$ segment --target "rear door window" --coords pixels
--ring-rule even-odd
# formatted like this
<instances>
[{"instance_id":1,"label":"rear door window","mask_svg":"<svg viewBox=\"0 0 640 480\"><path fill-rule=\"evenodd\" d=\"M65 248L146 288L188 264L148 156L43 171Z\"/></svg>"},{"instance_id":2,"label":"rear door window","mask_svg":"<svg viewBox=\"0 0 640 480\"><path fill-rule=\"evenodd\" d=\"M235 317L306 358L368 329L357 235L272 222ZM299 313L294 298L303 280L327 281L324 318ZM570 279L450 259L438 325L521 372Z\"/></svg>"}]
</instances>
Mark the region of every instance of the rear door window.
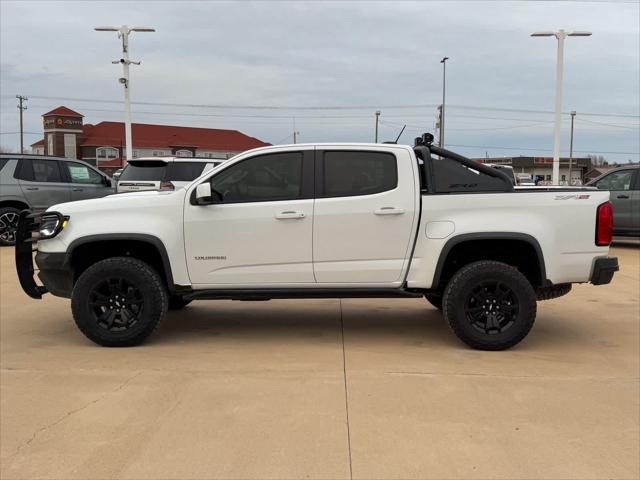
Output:
<instances>
[{"instance_id":1,"label":"rear door window","mask_svg":"<svg viewBox=\"0 0 640 480\"><path fill-rule=\"evenodd\" d=\"M189 162L177 161L169 164L167 171L167 177L163 179L166 181L192 181L201 175L206 164L205 162Z\"/></svg>"},{"instance_id":2,"label":"rear door window","mask_svg":"<svg viewBox=\"0 0 640 480\"><path fill-rule=\"evenodd\" d=\"M130 161L119 178L119 182L128 181L164 181L167 171L167 163L162 161L144 161L138 162Z\"/></svg>"},{"instance_id":3,"label":"rear door window","mask_svg":"<svg viewBox=\"0 0 640 480\"><path fill-rule=\"evenodd\" d=\"M16 172L16 178L27 181L49 183L63 183L59 162L56 160L39 160L22 160L20 167Z\"/></svg>"},{"instance_id":4,"label":"rear door window","mask_svg":"<svg viewBox=\"0 0 640 480\"><path fill-rule=\"evenodd\" d=\"M373 194L388 191L396 188L398 181L396 158L393 154L382 152L352 151L325 151L323 155L322 197L341 197Z\"/></svg>"}]
</instances>

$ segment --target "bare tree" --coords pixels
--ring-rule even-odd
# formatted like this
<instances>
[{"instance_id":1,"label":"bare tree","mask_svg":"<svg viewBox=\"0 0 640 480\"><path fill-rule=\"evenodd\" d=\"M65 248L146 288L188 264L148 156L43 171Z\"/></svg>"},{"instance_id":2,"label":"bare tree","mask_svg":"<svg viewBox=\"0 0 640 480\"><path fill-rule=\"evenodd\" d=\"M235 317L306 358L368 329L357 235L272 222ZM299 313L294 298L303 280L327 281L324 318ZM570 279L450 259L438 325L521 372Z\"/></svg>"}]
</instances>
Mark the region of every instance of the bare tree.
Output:
<instances>
[{"instance_id":1,"label":"bare tree","mask_svg":"<svg viewBox=\"0 0 640 480\"><path fill-rule=\"evenodd\" d=\"M4 146L0 146L0 153L17 153L15 150L9 147Z\"/></svg>"}]
</instances>

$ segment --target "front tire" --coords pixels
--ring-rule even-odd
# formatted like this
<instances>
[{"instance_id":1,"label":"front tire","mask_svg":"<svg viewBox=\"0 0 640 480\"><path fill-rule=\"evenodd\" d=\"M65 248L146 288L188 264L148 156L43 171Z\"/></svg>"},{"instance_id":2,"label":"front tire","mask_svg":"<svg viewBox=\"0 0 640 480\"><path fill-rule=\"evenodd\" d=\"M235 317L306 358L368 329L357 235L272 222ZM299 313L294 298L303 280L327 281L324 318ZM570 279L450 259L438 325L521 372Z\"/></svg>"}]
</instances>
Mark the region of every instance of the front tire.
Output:
<instances>
[{"instance_id":1,"label":"front tire","mask_svg":"<svg viewBox=\"0 0 640 480\"><path fill-rule=\"evenodd\" d=\"M82 273L73 289L71 306L74 319L79 329L91 340L100 345L110 347L126 347L140 344L152 333L166 313L168 306L168 294L159 274L145 262L129 257L114 257L97 262Z\"/></svg>"},{"instance_id":2,"label":"front tire","mask_svg":"<svg viewBox=\"0 0 640 480\"><path fill-rule=\"evenodd\" d=\"M516 269L503 263L494 261L478 261L465 266L454 275L445 290L443 300L444 315L453 332L464 342L475 349L486 350L504 350L516 345L526 336L532 327L536 316L536 293L528 280Z\"/></svg>"}]
</instances>

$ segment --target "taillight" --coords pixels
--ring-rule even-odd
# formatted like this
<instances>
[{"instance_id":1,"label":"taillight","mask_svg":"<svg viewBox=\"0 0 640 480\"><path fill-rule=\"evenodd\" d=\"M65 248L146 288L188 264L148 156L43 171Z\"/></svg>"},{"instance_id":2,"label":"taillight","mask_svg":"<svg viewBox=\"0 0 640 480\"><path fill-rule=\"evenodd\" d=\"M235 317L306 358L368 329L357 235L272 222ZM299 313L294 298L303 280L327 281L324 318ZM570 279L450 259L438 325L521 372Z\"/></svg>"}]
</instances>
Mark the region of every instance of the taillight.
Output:
<instances>
[{"instance_id":1,"label":"taillight","mask_svg":"<svg viewBox=\"0 0 640 480\"><path fill-rule=\"evenodd\" d=\"M175 186L169 181L162 181L160 184L160 191L171 191L175 190Z\"/></svg>"},{"instance_id":2,"label":"taillight","mask_svg":"<svg viewBox=\"0 0 640 480\"><path fill-rule=\"evenodd\" d=\"M613 233L613 206L611 202L607 202L600 205L597 210L596 227L596 235L595 242L597 246L606 246L611 245Z\"/></svg>"}]
</instances>

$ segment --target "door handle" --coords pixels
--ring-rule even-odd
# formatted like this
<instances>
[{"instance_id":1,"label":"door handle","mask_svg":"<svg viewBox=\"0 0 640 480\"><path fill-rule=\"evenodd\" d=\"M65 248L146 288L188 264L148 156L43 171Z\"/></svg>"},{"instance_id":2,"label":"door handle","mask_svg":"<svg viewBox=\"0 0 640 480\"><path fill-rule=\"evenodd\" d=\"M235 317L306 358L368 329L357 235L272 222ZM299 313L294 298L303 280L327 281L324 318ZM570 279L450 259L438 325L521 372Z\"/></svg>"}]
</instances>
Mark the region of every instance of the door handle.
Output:
<instances>
[{"instance_id":1,"label":"door handle","mask_svg":"<svg viewBox=\"0 0 640 480\"><path fill-rule=\"evenodd\" d=\"M393 207L383 207L375 210L374 213L376 215L398 215L403 214L405 213L404 209Z\"/></svg>"},{"instance_id":2,"label":"door handle","mask_svg":"<svg viewBox=\"0 0 640 480\"><path fill-rule=\"evenodd\" d=\"M37 187L26 187L26 190L32 191L36 191L40 189Z\"/></svg>"},{"instance_id":3,"label":"door handle","mask_svg":"<svg viewBox=\"0 0 640 480\"><path fill-rule=\"evenodd\" d=\"M279 213L275 215L275 218L280 220L283 219L301 219L305 217L305 215L303 212L299 212L290 210L286 211L284 211Z\"/></svg>"},{"instance_id":4,"label":"door handle","mask_svg":"<svg viewBox=\"0 0 640 480\"><path fill-rule=\"evenodd\" d=\"M627 195L618 195L617 198L620 199L629 199L629 196Z\"/></svg>"},{"instance_id":5,"label":"door handle","mask_svg":"<svg viewBox=\"0 0 640 480\"><path fill-rule=\"evenodd\" d=\"M82 188L73 188L72 191L76 192L80 192L85 190Z\"/></svg>"}]
</instances>

